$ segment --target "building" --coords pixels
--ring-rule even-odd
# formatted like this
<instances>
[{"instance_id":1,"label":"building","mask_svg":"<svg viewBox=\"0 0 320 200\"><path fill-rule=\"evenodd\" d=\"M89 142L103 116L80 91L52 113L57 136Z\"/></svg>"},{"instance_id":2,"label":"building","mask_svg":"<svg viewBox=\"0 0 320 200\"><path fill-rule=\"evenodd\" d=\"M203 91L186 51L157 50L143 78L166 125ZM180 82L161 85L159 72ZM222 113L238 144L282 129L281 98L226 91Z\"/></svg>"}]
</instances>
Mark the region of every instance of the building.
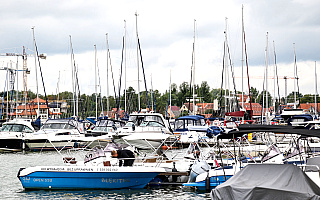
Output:
<instances>
[{"instance_id":1,"label":"building","mask_svg":"<svg viewBox=\"0 0 320 200\"><path fill-rule=\"evenodd\" d=\"M168 110L167 113L171 115L168 116L171 118L178 118L180 115L181 114L180 109L178 106L168 106Z\"/></svg>"},{"instance_id":2,"label":"building","mask_svg":"<svg viewBox=\"0 0 320 200\"><path fill-rule=\"evenodd\" d=\"M108 118L115 119L116 117L117 112L117 108L112 108L111 111L107 112L109 111L104 111L100 113L99 117L102 117L107 116ZM125 111L120 108L119 111L119 118L123 118L125 115Z\"/></svg>"},{"instance_id":3,"label":"building","mask_svg":"<svg viewBox=\"0 0 320 200\"><path fill-rule=\"evenodd\" d=\"M304 109L302 110L306 113L313 114L313 115L317 113L318 114L320 111L320 103L317 103L315 106L315 103L304 103L300 104L298 108L300 109ZM316 111L317 109L317 112Z\"/></svg>"},{"instance_id":4,"label":"building","mask_svg":"<svg viewBox=\"0 0 320 200\"><path fill-rule=\"evenodd\" d=\"M261 116L262 108L262 106L258 103L251 103L251 106L250 108L250 103L245 103L244 102L243 107L246 111L247 113L251 113L251 108L252 106L252 116L253 118ZM240 104L241 106L241 103Z\"/></svg>"},{"instance_id":5,"label":"building","mask_svg":"<svg viewBox=\"0 0 320 200\"><path fill-rule=\"evenodd\" d=\"M10 114L10 118L23 118L32 119L34 122L38 117L39 115L41 122L45 122L49 117L52 118L56 118L54 117L60 118L61 115L60 108L52 108L48 107L45 100L39 98L39 102L37 98L36 98L25 104L19 105L15 108L15 112ZM52 115L55 114L55 116Z\"/></svg>"}]
</instances>

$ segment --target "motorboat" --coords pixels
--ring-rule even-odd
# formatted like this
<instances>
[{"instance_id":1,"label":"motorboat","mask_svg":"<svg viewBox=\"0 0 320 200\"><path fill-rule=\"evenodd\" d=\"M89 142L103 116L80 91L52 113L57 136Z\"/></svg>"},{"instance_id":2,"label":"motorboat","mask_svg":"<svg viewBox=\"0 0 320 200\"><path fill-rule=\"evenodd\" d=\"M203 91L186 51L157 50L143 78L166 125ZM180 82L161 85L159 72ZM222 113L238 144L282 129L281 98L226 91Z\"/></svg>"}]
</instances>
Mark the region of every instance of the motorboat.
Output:
<instances>
[{"instance_id":1,"label":"motorboat","mask_svg":"<svg viewBox=\"0 0 320 200\"><path fill-rule=\"evenodd\" d=\"M118 133L116 134L120 139L126 143L133 145L137 148L142 149L155 149L159 147L168 137L172 135L172 132L168 122L160 113L134 113L129 116L129 120L125 126L119 129Z\"/></svg>"},{"instance_id":2,"label":"motorboat","mask_svg":"<svg viewBox=\"0 0 320 200\"><path fill-rule=\"evenodd\" d=\"M112 164L110 154L107 154L101 149L96 148L87 153L82 162L78 162L73 158L63 157L66 165L60 166L41 166L22 168L21 167L17 175L24 189L28 190L39 189L47 190L68 189L112 189L135 188L143 188L154 178L159 174L165 172L165 168L154 167L132 166L121 167Z\"/></svg>"},{"instance_id":3,"label":"motorboat","mask_svg":"<svg viewBox=\"0 0 320 200\"><path fill-rule=\"evenodd\" d=\"M74 119L48 119L43 125L40 130L31 134L24 138L26 144L31 151L46 150L56 150L67 149L77 147L81 147L89 141L84 142L85 132L84 124Z\"/></svg>"},{"instance_id":4,"label":"motorboat","mask_svg":"<svg viewBox=\"0 0 320 200\"><path fill-rule=\"evenodd\" d=\"M86 131L85 136L91 137L91 136L95 137L97 136L108 135L109 137L113 137L116 133L118 128L119 128L123 127L126 123L124 121L113 119L98 119L93 129L91 130L87 130L87 133Z\"/></svg>"},{"instance_id":5,"label":"motorboat","mask_svg":"<svg viewBox=\"0 0 320 200\"><path fill-rule=\"evenodd\" d=\"M3 123L3 124L0 130L0 151L10 151L8 152L27 150L28 148L25 144L25 143L24 139L35 132L35 130L31 123L31 120L18 119L14 119L14 120L7 122Z\"/></svg>"}]
</instances>

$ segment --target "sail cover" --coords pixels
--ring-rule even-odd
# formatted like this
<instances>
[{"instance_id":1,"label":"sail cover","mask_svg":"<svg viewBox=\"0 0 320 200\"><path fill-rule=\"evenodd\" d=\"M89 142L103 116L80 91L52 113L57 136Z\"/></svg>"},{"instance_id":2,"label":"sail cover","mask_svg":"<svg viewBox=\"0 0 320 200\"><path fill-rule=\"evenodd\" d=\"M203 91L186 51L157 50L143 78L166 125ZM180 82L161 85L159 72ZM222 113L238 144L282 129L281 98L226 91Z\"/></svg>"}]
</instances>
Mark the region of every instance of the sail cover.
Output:
<instances>
[{"instance_id":1,"label":"sail cover","mask_svg":"<svg viewBox=\"0 0 320 200\"><path fill-rule=\"evenodd\" d=\"M288 199L292 200L297 199L309 199L316 200L320 199L320 189L301 169L294 165L288 164L252 164L247 166L224 183L212 190L210 195L212 200L228 199L229 200L244 199L242 200L251 199L267 200L274 199Z\"/></svg>"}]
</instances>

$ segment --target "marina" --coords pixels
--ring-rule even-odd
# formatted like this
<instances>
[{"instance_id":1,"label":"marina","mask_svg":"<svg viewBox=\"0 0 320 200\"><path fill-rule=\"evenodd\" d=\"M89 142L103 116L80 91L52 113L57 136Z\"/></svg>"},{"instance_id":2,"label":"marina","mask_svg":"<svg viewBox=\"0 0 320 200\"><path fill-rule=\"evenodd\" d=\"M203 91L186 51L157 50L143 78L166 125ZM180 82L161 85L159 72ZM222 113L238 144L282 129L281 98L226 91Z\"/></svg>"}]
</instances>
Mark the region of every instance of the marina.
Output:
<instances>
[{"instance_id":1,"label":"marina","mask_svg":"<svg viewBox=\"0 0 320 200\"><path fill-rule=\"evenodd\" d=\"M143 1L139 0L115 2L97 0L90 2L63 1L49 2L35 6L32 0L22 2L8 1L0 7L3 18L0 44L0 199L200 199L223 200L280 199L320 199L320 100L318 93L317 63L320 23L317 19L320 2L284 1L239 2L234 0L226 2L215 2L207 0L199 2Z\"/></svg>"}]
</instances>

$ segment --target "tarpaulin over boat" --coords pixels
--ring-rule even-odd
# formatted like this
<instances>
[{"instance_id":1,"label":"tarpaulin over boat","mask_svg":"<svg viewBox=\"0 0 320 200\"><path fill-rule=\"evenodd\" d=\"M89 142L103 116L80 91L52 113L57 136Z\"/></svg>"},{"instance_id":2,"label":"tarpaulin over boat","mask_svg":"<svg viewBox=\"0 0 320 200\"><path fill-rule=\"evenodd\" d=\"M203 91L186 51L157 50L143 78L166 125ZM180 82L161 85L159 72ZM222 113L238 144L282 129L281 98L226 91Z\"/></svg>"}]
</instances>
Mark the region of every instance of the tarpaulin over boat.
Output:
<instances>
[{"instance_id":1,"label":"tarpaulin over boat","mask_svg":"<svg viewBox=\"0 0 320 200\"><path fill-rule=\"evenodd\" d=\"M248 124L242 124L238 126L239 131L233 130L225 134L218 135L218 139L230 139L238 137L242 137L244 134L256 132L269 132L278 133L295 134L300 135L303 137L320 137L320 129L317 129L311 130L299 127L288 126L274 125L268 125Z\"/></svg>"},{"instance_id":2,"label":"tarpaulin over boat","mask_svg":"<svg viewBox=\"0 0 320 200\"><path fill-rule=\"evenodd\" d=\"M320 189L301 169L294 165L288 164L252 164L247 166L224 183L218 186L213 190L212 190L210 195L212 200L229 199L227 200L252 199L266 200L275 199L288 199L292 200L297 199L309 199L316 200L320 199Z\"/></svg>"}]
</instances>

